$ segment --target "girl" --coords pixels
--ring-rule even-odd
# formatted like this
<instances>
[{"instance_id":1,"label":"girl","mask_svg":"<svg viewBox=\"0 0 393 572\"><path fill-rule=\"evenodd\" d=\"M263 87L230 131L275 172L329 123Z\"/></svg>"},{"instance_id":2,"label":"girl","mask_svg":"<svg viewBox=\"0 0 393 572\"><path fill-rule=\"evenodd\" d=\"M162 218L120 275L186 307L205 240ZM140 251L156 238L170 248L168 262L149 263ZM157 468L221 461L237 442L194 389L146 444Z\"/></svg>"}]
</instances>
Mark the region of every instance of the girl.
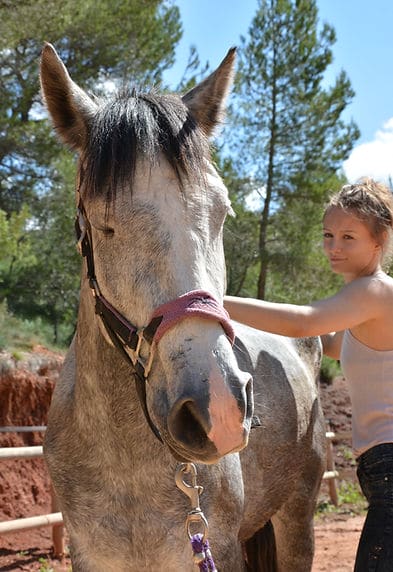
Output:
<instances>
[{"instance_id":1,"label":"girl","mask_svg":"<svg viewBox=\"0 0 393 572\"><path fill-rule=\"evenodd\" d=\"M382 263L390 252L393 228L393 196L387 187L370 179L364 179L353 185L346 185L331 200L325 211L323 219L323 236L324 250L333 272L342 275L345 285L335 296L306 305L282 304L230 296L225 296L224 305L233 319L272 333L296 337L320 335L325 354L335 359L340 359L343 372L348 383L352 405L352 440L358 466L357 473L362 491L370 504L356 555L355 572L393 572L393 279L382 270Z\"/></svg>"}]
</instances>

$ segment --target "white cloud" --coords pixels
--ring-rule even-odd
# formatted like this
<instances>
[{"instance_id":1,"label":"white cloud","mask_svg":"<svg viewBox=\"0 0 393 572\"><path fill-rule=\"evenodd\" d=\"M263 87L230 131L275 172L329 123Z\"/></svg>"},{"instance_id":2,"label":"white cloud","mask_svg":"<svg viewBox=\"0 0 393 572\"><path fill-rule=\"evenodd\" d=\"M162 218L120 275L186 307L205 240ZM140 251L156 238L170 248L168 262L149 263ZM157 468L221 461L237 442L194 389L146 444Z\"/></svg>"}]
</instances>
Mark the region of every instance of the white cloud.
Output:
<instances>
[{"instance_id":1,"label":"white cloud","mask_svg":"<svg viewBox=\"0 0 393 572\"><path fill-rule=\"evenodd\" d=\"M262 187L254 189L246 198L245 203L248 210L255 212L261 211L266 197L266 187L262 185Z\"/></svg>"},{"instance_id":2,"label":"white cloud","mask_svg":"<svg viewBox=\"0 0 393 572\"><path fill-rule=\"evenodd\" d=\"M348 159L344 162L343 167L346 176L349 182L353 183L361 177L369 176L379 181L388 182L389 178L393 178L393 116L375 134L374 140L361 144L354 148Z\"/></svg>"}]
</instances>

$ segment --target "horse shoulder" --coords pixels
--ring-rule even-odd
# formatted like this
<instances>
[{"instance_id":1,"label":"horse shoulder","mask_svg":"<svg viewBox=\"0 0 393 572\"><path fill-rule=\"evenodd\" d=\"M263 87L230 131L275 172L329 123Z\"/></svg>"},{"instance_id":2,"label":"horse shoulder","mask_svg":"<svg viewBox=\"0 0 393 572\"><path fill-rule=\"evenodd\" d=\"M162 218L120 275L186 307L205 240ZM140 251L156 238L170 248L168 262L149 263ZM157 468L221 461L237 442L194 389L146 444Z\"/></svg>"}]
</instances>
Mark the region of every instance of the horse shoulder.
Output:
<instances>
[{"instance_id":1,"label":"horse shoulder","mask_svg":"<svg viewBox=\"0 0 393 572\"><path fill-rule=\"evenodd\" d=\"M291 338L265 332L234 322L235 326L236 338L234 350L240 365L258 377L261 371L266 370L279 376L290 377L295 377L304 375L317 381L322 357L322 345L319 337L299 338ZM262 374L263 378L267 376Z\"/></svg>"},{"instance_id":2,"label":"horse shoulder","mask_svg":"<svg viewBox=\"0 0 393 572\"><path fill-rule=\"evenodd\" d=\"M321 365L322 357L322 345L320 337L307 337L305 338L293 338L293 342L296 349L298 353L300 359L308 364L311 370L315 374L315 378L318 379Z\"/></svg>"}]
</instances>

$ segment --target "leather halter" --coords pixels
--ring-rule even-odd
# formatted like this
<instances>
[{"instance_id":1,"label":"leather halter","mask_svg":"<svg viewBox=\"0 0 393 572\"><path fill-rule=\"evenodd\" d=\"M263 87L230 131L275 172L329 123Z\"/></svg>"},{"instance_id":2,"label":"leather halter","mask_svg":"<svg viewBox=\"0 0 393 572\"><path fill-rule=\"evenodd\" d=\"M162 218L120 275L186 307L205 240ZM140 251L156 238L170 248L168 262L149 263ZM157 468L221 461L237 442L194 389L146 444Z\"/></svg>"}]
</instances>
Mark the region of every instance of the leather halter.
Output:
<instances>
[{"instance_id":1,"label":"leather halter","mask_svg":"<svg viewBox=\"0 0 393 572\"><path fill-rule=\"evenodd\" d=\"M200 290L192 291L158 307L154 312L150 321L146 327L138 328L132 324L108 302L101 293L96 279L91 228L81 199L80 197L75 223L75 227L78 243L78 249L81 255L86 258L87 268L87 276L95 301L95 311L100 317L107 332L115 346L133 370L137 393L146 419L152 431L159 440L163 442L159 431L152 421L147 407L146 396L146 382L151 368L153 356L152 346L158 342L167 330L184 318L193 316L212 319L220 322L229 340L234 343L235 334L228 314L221 304L207 292ZM146 360L139 354L143 343L149 345L149 352Z\"/></svg>"}]
</instances>

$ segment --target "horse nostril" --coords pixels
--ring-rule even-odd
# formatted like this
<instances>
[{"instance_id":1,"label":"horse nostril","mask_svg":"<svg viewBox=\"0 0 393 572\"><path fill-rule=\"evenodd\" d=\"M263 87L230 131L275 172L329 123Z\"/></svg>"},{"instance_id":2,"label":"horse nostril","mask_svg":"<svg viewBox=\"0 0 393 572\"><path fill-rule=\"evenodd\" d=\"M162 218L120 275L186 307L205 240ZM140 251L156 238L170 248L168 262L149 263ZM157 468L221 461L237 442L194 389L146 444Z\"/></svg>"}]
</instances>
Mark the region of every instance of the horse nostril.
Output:
<instances>
[{"instance_id":1,"label":"horse nostril","mask_svg":"<svg viewBox=\"0 0 393 572\"><path fill-rule=\"evenodd\" d=\"M236 388L236 393L235 393L239 410L243 417L244 421L250 420L253 415L253 377L249 374L242 372L241 380L242 384L239 388L237 382L238 378L235 378L235 382L232 386Z\"/></svg>"},{"instance_id":2,"label":"horse nostril","mask_svg":"<svg viewBox=\"0 0 393 572\"><path fill-rule=\"evenodd\" d=\"M195 403L191 400L185 401L171 412L169 420L169 429L172 436L176 441L181 442L186 446L194 448L204 447L207 439L207 434L200 421L198 412Z\"/></svg>"}]
</instances>

